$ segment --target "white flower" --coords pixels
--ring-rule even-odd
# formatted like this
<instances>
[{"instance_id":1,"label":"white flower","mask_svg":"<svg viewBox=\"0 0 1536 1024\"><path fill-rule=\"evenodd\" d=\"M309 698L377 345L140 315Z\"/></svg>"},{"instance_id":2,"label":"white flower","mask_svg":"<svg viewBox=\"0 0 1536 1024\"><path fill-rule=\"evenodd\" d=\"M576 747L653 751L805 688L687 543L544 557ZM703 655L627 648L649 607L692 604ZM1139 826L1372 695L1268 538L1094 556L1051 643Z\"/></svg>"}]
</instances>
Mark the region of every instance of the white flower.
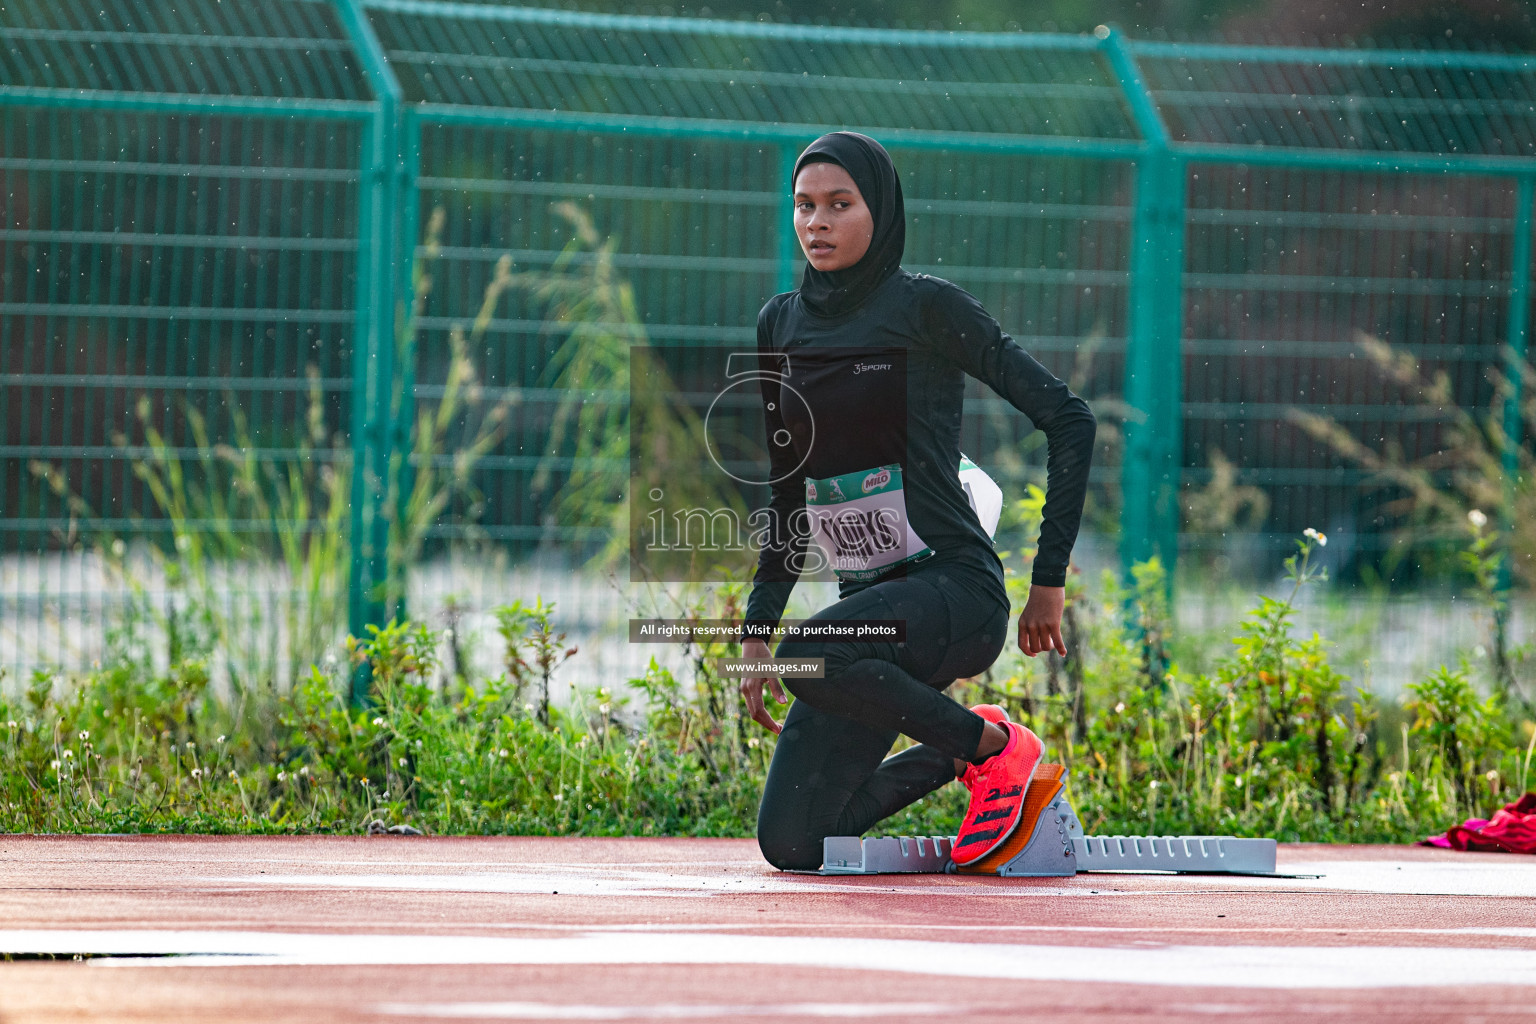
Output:
<instances>
[{"instance_id":1,"label":"white flower","mask_svg":"<svg viewBox=\"0 0 1536 1024\"><path fill-rule=\"evenodd\" d=\"M72 750L67 749L63 751L62 756L65 759L72 759L74 755Z\"/></svg>"},{"instance_id":2,"label":"white flower","mask_svg":"<svg viewBox=\"0 0 1536 1024\"><path fill-rule=\"evenodd\" d=\"M1118 715L1124 712L1126 708L1125 702L1117 702L1114 710Z\"/></svg>"},{"instance_id":3,"label":"white flower","mask_svg":"<svg viewBox=\"0 0 1536 1024\"><path fill-rule=\"evenodd\" d=\"M1487 525L1488 518L1485 513L1478 509L1472 509L1467 514L1467 518L1474 528L1481 530Z\"/></svg>"},{"instance_id":4,"label":"white flower","mask_svg":"<svg viewBox=\"0 0 1536 1024\"><path fill-rule=\"evenodd\" d=\"M7 728L11 730L15 730L19 727L17 722L14 720L9 720L7 723Z\"/></svg>"},{"instance_id":5,"label":"white flower","mask_svg":"<svg viewBox=\"0 0 1536 1024\"><path fill-rule=\"evenodd\" d=\"M79 734L79 739L82 741L88 740L90 735L88 731L81 731Z\"/></svg>"},{"instance_id":6,"label":"white flower","mask_svg":"<svg viewBox=\"0 0 1536 1024\"><path fill-rule=\"evenodd\" d=\"M195 742L190 740L185 744L188 749L194 749L196 746Z\"/></svg>"},{"instance_id":7,"label":"white flower","mask_svg":"<svg viewBox=\"0 0 1536 1024\"><path fill-rule=\"evenodd\" d=\"M202 771L199 767L192 769L190 774L193 779L197 779L201 777Z\"/></svg>"},{"instance_id":8,"label":"white flower","mask_svg":"<svg viewBox=\"0 0 1536 1024\"><path fill-rule=\"evenodd\" d=\"M388 791L384 791L381 795L381 799L388 800L390 795Z\"/></svg>"},{"instance_id":9,"label":"white flower","mask_svg":"<svg viewBox=\"0 0 1536 1024\"><path fill-rule=\"evenodd\" d=\"M308 765L300 767L298 774L302 776L308 776L309 772Z\"/></svg>"},{"instance_id":10,"label":"white flower","mask_svg":"<svg viewBox=\"0 0 1536 1024\"><path fill-rule=\"evenodd\" d=\"M1317 542L1319 546L1326 546L1327 542L1327 538L1325 534L1313 528L1309 527L1302 532L1305 536Z\"/></svg>"},{"instance_id":11,"label":"white flower","mask_svg":"<svg viewBox=\"0 0 1536 1024\"><path fill-rule=\"evenodd\" d=\"M497 751L498 757L505 758L509 756L509 752L506 748L502 748Z\"/></svg>"},{"instance_id":12,"label":"white flower","mask_svg":"<svg viewBox=\"0 0 1536 1024\"><path fill-rule=\"evenodd\" d=\"M755 749L760 745L760 741L758 737L749 737L747 741L747 746L751 749Z\"/></svg>"},{"instance_id":13,"label":"white flower","mask_svg":"<svg viewBox=\"0 0 1536 1024\"><path fill-rule=\"evenodd\" d=\"M423 745L423 741L421 739L417 739L415 742L416 749L421 749Z\"/></svg>"},{"instance_id":14,"label":"white flower","mask_svg":"<svg viewBox=\"0 0 1536 1024\"><path fill-rule=\"evenodd\" d=\"M279 782L284 781L286 777L286 772L282 771L279 771L276 777Z\"/></svg>"},{"instance_id":15,"label":"white flower","mask_svg":"<svg viewBox=\"0 0 1536 1024\"><path fill-rule=\"evenodd\" d=\"M50 762L50 768L56 771L60 768L61 762L57 759L55 759Z\"/></svg>"},{"instance_id":16,"label":"white flower","mask_svg":"<svg viewBox=\"0 0 1536 1024\"><path fill-rule=\"evenodd\" d=\"M221 743L225 743L227 738L224 734L220 734L217 738L216 742Z\"/></svg>"},{"instance_id":17,"label":"white flower","mask_svg":"<svg viewBox=\"0 0 1536 1024\"><path fill-rule=\"evenodd\" d=\"M553 796L554 802L563 802L563 794L557 793Z\"/></svg>"},{"instance_id":18,"label":"white flower","mask_svg":"<svg viewBox=\"0 0 1536 1024\"><path fill-rule=\"evenodd\" d=\"M1159 784L1158 780L1150 780L1149 787L1150 789L1155 790L1159 788Z\"/></svg>"},{"instance_id":19,"label":"white flower","mask_svg":"<svg viewBox=\"0 0 1536 1024\"><path fill-rule=\"evenodd\" d=\"M1491 769L1486 773L1485 778L1491 782L1497 780L1499 777L1499 772L1495 769Z\"/></svg>"},{"instance_id":20,"label":"white flower","mask_svg":"<svg viewBox=\"0 0 1536 1024\"><path fill-rule=\"evenodd\" d=\"M235 770L231 769L228 774L229 778L233 780L240 778Z\"/></svg>"},{"instance_id":21,"label":"white flower","mask_svg":"<svg viewBox=\"0 0 1536 1024\"><path fill-rule=\"evenodd\" d=\"M382 727L385 723L383 717L376 717L371 721L374 726Z\"/></svg>"},{"instance_id":22,"label":"white flower","mask_svg":"<svg viewBox=\"0 0 1536 1024\"><path fill-rule=\"evenodd\" d=\"M407 766L407 760L404 756L398 759L398 765L403 768Z\"/></svg>"}]
</instances>

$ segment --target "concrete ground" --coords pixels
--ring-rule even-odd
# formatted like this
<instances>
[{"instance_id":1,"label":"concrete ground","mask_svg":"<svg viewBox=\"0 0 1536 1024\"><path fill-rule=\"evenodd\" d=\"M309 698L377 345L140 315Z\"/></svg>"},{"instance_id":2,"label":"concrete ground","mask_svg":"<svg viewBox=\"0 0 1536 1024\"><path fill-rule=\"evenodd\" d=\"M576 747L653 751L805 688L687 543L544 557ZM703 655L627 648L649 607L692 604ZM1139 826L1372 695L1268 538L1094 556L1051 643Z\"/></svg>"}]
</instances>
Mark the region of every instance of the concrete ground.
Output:
<instances>
[{"instance_id":1,"label":"concrete ground","mask_svg":"<svg viewBox=\"0 0 1536 1024\"><path fill-rule=\"evenodd\" d=\"M1319 878L1271 879L1104 874L1032 881L946 876L821 877L775 873L749 842L736 840L354 837L5 837L0 838L0 972L0 1024L89 1021L721 1021L855 1019L914 1021L1341 1020L1345 1021L1536 1020L1536 859L1396 847L1281 846L1280 870Z\"/></svg>"}]
</instances>

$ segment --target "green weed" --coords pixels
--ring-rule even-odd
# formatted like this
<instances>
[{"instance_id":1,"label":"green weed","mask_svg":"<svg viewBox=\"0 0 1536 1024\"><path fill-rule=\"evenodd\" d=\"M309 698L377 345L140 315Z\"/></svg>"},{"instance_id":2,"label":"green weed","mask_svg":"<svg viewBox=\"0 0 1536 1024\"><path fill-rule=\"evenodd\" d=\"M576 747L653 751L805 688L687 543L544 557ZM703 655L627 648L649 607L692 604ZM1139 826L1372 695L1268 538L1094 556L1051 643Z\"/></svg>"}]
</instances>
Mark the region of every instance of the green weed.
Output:
<instances>
[{"instance_id":1,"label":"green weed","mask_svg":"<svg viewBox=\"0 0 1536 1024\"><path fill-rule=\"evenodd\" d=\"M192 632L177 658L158 670L129 636L119 636L104 667L75 680L39 673L17 696L0 700L0 829L12 831L358 832L376 819L438 833L750 835L774 739L743 717L737 693L711 666L731 645L690 643L678 672L656 661L627 687L567 687L573 698L564 708L545 699L554 681L580 680L580 653L565 641L553 606L537 599L496 609L497 629L506 647L504 670L490 680L442 683L436 660L444 639L418 622L395 622L347 645L351 660L368 663L374 687L366 710L348 704L346 662L315 665L288 691L252 686L231 697L210 688L206 644ZM1066 627L1070 659L1007 656L987 675L956 685L959 700L1000 702L1044 737L1052 756L1068 765L1073 799L1091 832L1224 833L1319 841L1406 841L1490 811L1528 783L1536 729L1498 695L1482 697L1463 669L1442 669L1412 687L1406 703L1384 702L1356 689L1331 664L1323 637L1295 635L1296 596L1319 579L1311 557L1323 536L1299 541L1288 594L1259 598L1210 672L1186 673L1179 667L1162 572L1155 562L1140 566L1128 590L1109 576L1094 590L1073 579ZM962 788L951 785L883 823L883 832L952 832L965 806ZM746 587L732 584L674 595L676 618L739 618ZM1025 522L1038 512L1038 494L1011 513Z\"/></svg>"}]
</instances>

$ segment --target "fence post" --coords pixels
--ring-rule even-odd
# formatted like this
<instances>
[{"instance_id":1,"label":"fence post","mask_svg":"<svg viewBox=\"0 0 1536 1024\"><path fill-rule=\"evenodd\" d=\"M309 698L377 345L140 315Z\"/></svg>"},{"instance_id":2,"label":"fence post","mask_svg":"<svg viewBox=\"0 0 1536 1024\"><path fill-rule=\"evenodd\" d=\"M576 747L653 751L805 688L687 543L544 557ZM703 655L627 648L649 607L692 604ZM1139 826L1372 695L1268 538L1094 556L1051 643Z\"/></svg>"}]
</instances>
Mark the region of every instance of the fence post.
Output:
<instances>
[{"instance_id":1,"label":"fence post","mask_svg":"<svg viewBox=\"0 0 1536 1024\"><path fill-rule=\"evenodd\" d=\"M1532 253L1533 195L1536 191L1536 179L1523 175L1517 181L1516 203L1513 227L1510 283L1506 338L1510 391L1506 398L1503 413L1503 427L1505 438L1503 465L1506 487L1512 488L1518 471L1518 449L1523 440L1522 418L1520 408L1523 396L1523 367L1527 356ZM1509 515L1509 501L1504 512Z\"/></svg>"},{"instance_id":2,"label":"fence post","mask_svg":"<svg viewBox=\"0 0 1536 1024\"><path fill-rule=\"evenodd\" d=\"M360 163L356 311L353 350L350 430L352 453L348 627L353 636L364 637L368 625L384 626L391 611L391 582L389 578L389 476L399 385L397 374L401 210L402 206L401 91L359 0L336 0L337 12L358 53L378 105L364 130ZM351 697L354 703L365 702L371 681L365 664L352 674Z\"/></svg>"},{"instance_id":3,"label":"fence post","mask_svg":"<svg viewBox=\"0 0 1536 1024\"><path fill-rule=\"evenodd\" d=\"M395 506L391 511L392 522L402 521L417 479L413 435L416 420L417 336L415 321L415 263L421 228L417 182L420 176L421 122L414 110L401 109L400 156L396 164L398 244L394 267L394 319L399 337L396 349L397 386L392 395L389 427L390 457L399 460L396 472ZM404 618L407 614L404 564L388 568L389 580L390 614Z\"/></svg>"},{"instance_id":4,"label":"fence post","mask_svg":"<svg viewBox=\"0 0 1536 1024\"><path fill-rule=\"evenodd\" d=\"M1182 323L1186 177L1186 162L1173 148L1163 119L1125 41L1117 30L1101 28L1097 33L1147 148L1136 162L1124 399L1133 412L1125 427L1125 449L1122 470L1122 561L1127 568L1156 554L1166 569L1171 588L1177 558L1182 455Z\"/></svg>"},{"instance_id":5,"label":"fence post","mask_svg":"<svg viewBox=\"0 0 1536 1024\"><path fill-rule=\"evenodd\" d=\"M1511 255L1511 275L1506 325L1506 363L1510 389L1506 397L1503 412L1504 449L1502 455L1504 501L1500 514L1500 525L1506 537L1513 526L1513 510L1519 467L1519 450L1524 440L1522 411L1524 374L1527 363L1531 273L1532 269L1533 200L1536 196L1536 179L1528 174L1517 179ZM1500 588L1507 592L1511 583L1510 553L1507 546L1500 568Z\"/></svg>"}]
</instances>

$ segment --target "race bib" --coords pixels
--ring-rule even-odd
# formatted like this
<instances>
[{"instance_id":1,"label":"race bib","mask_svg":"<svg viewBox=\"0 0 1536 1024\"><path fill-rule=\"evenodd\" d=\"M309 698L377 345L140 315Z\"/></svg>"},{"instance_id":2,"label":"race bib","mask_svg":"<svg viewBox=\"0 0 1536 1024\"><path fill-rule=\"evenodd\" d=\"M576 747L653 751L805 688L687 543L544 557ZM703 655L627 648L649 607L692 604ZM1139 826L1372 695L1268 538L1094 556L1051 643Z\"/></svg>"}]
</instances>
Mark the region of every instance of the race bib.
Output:
<instances>
[{"instance_id":1,"label":"race bib","mask_svg":"<svg viewBox=\"0 0 1536 1024\"><path fill-rule=\"evenodd\" d=\"M1002 492L993 479L962 453L959 468L959 478L971 506L989 537L995 536L1003 502Z\"/></svg>"},{"instance_id":2,"label":"race bib","mask_svg":"<svg viewBox=\"0 0 1536 1024\"><path fill-rule=\"evenodd\" d=\"M900 465L895 464L824 479L806 479L806 502L816 538L839 580L868 581L899 565L926 557L933 551L912 528L908 520ZM1002 492L992 478L962 453L957 473L968 500L989 537L994 536L1002 507Z\"/></svg>"},{"instance_id":3,"label":"race bib","mask_svg":"<svg viewBox=\"0 0 1536 1024\"><path fill-rule=\"evenodd\" d=\"M933 551L915 532L908 521L901 467L894 464L823 479L806 479L806 501L816 538L839 580L862 581L874 579L897 566L928 556Z\"/></svg>"}]
</instances>

